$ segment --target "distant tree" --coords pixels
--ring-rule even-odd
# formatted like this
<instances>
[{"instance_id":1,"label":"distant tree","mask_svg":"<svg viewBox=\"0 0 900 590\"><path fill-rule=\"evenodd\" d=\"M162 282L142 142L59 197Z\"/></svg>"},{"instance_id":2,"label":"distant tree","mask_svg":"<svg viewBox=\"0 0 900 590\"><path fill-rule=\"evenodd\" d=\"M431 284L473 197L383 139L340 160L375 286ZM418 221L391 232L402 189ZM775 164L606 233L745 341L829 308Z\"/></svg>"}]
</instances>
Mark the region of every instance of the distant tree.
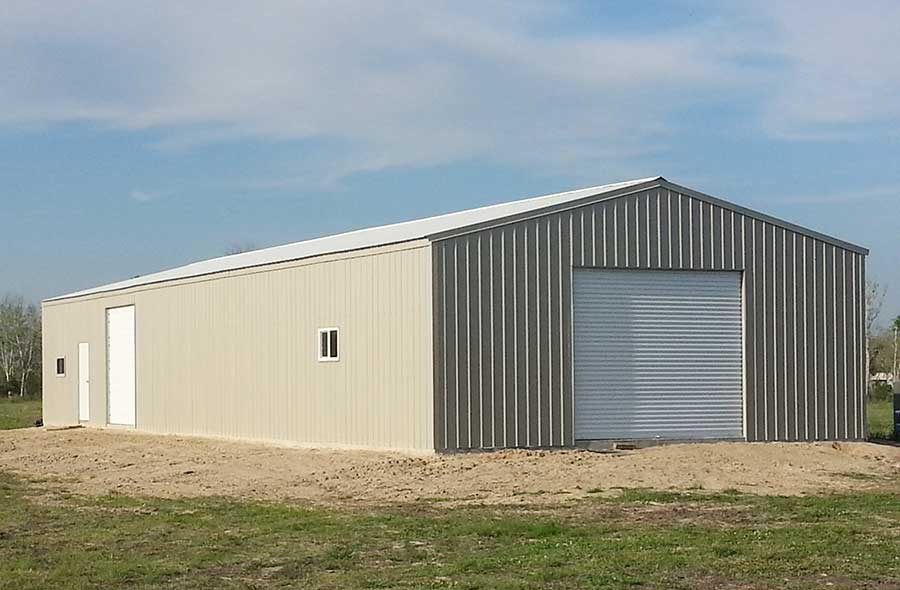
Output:
<instances>
[{"instance_id":1,"label":"distant tree","mask_svg":"<svg viewBox=\"0 0 900 590\"><path fill-rule=\"evenodd\" d=\"M874 280L866 280L865 302L866 306L866 327L867 333L872 333L882 309L884 298L888 289Z\"/></svg>"},{"instance_id":2,"label":"distant tree","mask_svg":"<svg viewBox=\"0 0 900 590\"><path fill-rule=\"evenodd\" d=\"M255 250L258 248L253 242L247 242L233 242L225 249L224 253L227 257L229 255L234 255Z\"/></svg>"},{"instance_id":3,"label":"distant tree","mask_svg":"<svg viewBox=\"0 0 900 590\"><path fill-rule=\"evenodd\" d=\"M0 368L4 378L5 388L10 392L15 388L21 398L29 394L28 385L40 371L41 359L41 327L40 310L36 304L27 303L22 296L6 295L0 302Z\"/></svg>"},{"instance_id":4,"label":"distant tree","mask_svg":"<svg viewBox=\"0 0 900 590\"><path fill-rule=\"evenodd\" d=\"M866 374L871 374L872 368L872 360L875 325L880 314L886 292L886 287L881 286L876 280L867 280L865 290L865 300L866 312L865 323L867 339L866 346Z\"/></svg>"},{"instance_id":5,"label":"distant tree","mask_svg":"<svg viewBox=\"0 0 900 590\"><path fill-rule=\"evenodd\" d=\"M876 334L872 334L869 338L870 360L870 374L884 373L888 373L892 371L893 339L892 333L885 331Z\"/></svg>"}]
</instances>

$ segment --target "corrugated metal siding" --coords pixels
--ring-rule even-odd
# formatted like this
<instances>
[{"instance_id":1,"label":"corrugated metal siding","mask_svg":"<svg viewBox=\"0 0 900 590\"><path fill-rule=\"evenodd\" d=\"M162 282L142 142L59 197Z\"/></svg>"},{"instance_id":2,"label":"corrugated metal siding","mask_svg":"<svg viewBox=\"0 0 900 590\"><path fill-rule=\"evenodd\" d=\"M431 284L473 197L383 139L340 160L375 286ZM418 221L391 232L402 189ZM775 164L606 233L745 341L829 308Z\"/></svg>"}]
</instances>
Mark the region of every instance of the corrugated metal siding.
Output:
<instances>
[{"instance_id":1,"label":"corrugated metal siding","mask_svg":"<svg viewBox=\"0 0 900 590\"><path fill-rule=\"evenodd\" d=\"M741 273L737 272L575 269L574 278L575 439L580 440L631 438L653 439L743 438L742 335Z\"/></svg>"},{"instance_id":2,"label":"corrugated metal siding","mask_svg":"<svg viewBox=\"0 0 900 590\"><path fill-rule=\"evenodd\" d=\"M746 435L749 440L810 440L863 438L865 431L862 301L865 255L684 191L664 186L434 241L435 438L438 449L557 446L574 444L572 333L572 272L575 267L633 269L744 270L745 407Z\"/></svg>"},{"instance_id":3,"label":"corrugated metal siding","mask_svg":"<svg viewBox=\"0 0 900 590\"><path fill-rule=\"evenodd\" d=\"M44 367L50 368L56 355L76 359L78 342L91 343L91 425L104 425L106 414L105 308L135 305L137 355L137 429L149 432L204 435L318 445L433 450L431 267L430 245L425 240L405 244L135 289L127 292L44 303ZM58 379L45 369L44 415L48 424L77 424L77 372ZM321 363L317 360L317 328L340 327L341 362Z\"/></svg>"}]
</instances>

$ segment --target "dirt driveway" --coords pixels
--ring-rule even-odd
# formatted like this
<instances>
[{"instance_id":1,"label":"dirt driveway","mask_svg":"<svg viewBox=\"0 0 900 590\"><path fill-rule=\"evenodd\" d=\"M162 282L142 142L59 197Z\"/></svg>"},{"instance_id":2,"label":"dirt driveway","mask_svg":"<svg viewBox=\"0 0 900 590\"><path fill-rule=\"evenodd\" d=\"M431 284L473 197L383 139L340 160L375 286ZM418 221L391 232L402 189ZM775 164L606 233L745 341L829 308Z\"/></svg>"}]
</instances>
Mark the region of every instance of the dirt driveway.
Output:
<instances>
[{"instance_id":1,"label":"dirt driveway","mask_svg":"<svg viewBox=\"0 0 900 590\"><path fill-rule=\"evenodd\" d=\"M237 442L90 429L61 430L26 429L0 432L0 470L11 470L28 476L62 478L74 492L92 495L113 492L166 497L215 495L276 500L298 499L324 503L386 503L420 501L441 501L451 503L559 503L598 493L615 493L615 488L652 488L662 490L737 490L759 494L798 495L885 487L900 489L900 448L861 443L775 444L726 443L666 446L617 454L603 454L585 451L510 451L448 455L418 456L358 451L311 450Z\"/></svg>"}]
</instances>

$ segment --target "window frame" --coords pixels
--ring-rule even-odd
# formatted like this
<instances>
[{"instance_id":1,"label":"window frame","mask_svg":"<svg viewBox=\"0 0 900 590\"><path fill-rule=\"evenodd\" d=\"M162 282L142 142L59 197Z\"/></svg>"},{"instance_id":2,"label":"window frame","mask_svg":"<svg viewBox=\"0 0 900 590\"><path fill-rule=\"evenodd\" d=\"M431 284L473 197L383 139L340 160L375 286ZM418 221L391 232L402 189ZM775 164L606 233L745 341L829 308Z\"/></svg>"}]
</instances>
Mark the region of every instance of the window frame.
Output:
<instances>
[{"instance_id":1,"label":"window frame","mask_svg":"<svg viewBox=\"0 0 900 590\"><path fill-rule=\"evenodd\" d=\"M327 327L317 329L317 337L316 346L318 361L321 362L340 362L340 356L341 347L340 340L340 329L337 327ZM322 356L322 335L327 333L328 343L328 356ZM335 332L335 342L337 350L335 355L331 357L331 333Z\"/></svg>"},{"instance_id":2,"label":"window frame","mask_svg":"<svg viewBox=\"0 0 900 590\"><path fill-rule=\"evenodd\" d=\"M58 356L55 360L55 376L59 378L64 378L66 375L66 369L67 361L66 356ZM62 361L62 368L63 370L60 374L59 369L59 361Z\"/></svg>"}]
</instances>

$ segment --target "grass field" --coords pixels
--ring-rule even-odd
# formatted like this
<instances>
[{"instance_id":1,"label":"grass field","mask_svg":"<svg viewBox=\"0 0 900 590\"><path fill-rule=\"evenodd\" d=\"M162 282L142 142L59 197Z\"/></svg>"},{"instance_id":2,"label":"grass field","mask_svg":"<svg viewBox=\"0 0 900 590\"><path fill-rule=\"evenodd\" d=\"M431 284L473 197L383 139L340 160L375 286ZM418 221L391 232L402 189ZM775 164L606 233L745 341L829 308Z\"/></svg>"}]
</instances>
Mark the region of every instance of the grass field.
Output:
<instances>
[{"instance_id":1,"label":"grass field","mask_svg":"<svg viewBox=\"0 0 900 590\"><path fill-rule=\"evenodd\" d=\"M869 437L873 439L888 439L893 437L893 404L892 400L869 401L868 408Z\"/></svg>"},{"instance_id":2,"label":"grass field","mask_svg":"<svg viewBox=\"0 0 900 590\"><path fill-rule=\"evenodd\" d=\"M884 493L814 498L759 497L735 494L699 495L630 491L615 500L599 499L549 513L538 509L477 507L453 510L426 505L373 509L337 510L208 499L163 500L108 496L94 499L47 492L43 484L0 474L0 586L22 590L34 588L364 588L661 588L822 588L888 587L900 577L900 495Z\"/></svg>"},{"instance_id":3,"label":"grass field","mask_svg":"<svg viewBox=\"0 0 900 590\"><path fill-rule=\"evenodd\" d=\"M874 491L834 493L815 497L791 497L693 491L681 493L631 489L614 498L589 489L586 500L552 504L450 507L432 499L402 504L350 504L327 508L308 503L279 503L219 498L155 499L116 494L91 497L75 494L67 479L44 481L0 471L0 589L151 588L217 589L246 588L608 588L612 589L813 588L900 588L900 493L892 477L852 472L845 474ZM40 402L8 402L0 400L0 425L5 428L31 425ZM869 406L872 433L888 432L891 405L883 402Z\"/></svg>"},{"instance_id":4,"label":"grass field","mask_svg":"<svg viewBox=\"0 0 900 590\"><path fill-rule=\"evenodd\" d=\"M34 421L41 418L41 400L34 400L30 399L22 400L18 400L0 399L0 430L29 427L34 426Z\"/></svg>"}]
</instances>

